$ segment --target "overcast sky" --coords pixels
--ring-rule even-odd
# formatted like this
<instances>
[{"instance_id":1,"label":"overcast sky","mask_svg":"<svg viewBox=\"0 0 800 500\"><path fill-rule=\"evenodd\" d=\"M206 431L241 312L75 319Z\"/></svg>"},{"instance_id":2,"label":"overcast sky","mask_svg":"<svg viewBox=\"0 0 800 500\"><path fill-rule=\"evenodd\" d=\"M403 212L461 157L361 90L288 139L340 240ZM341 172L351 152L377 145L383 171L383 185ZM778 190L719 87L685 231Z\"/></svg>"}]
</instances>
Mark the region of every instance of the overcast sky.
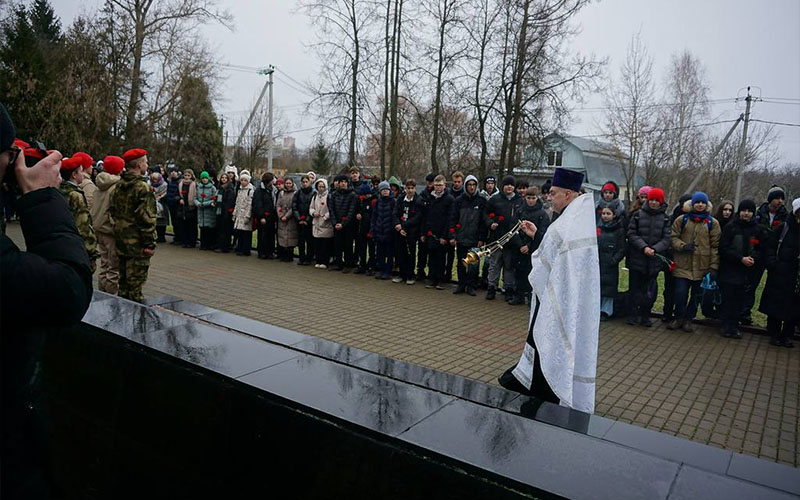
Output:
<instances>
[{"instance_id":1,"label":"overcast sky","mask_svg":"<svg viewBox=\"0 0 800 500\"><path fill-rule=\"evenodd\" d=\"M661 83L672 53L688 49L703 62L710 87L709 98L713 100L744 96L744 87L753 86L755 96L795 99L781 104L761 102L752 107L752 118L800 125L800 0L770 0L762 3L740 0L605 0L589 5L576 18L583 31L572 44L575 51L610 57L609 74L615 78L632 35L638 31L653 58L657 82ZM235 30L231 32L219 26L209 26L202 29L221 62L231 64L258 67L276 65L274 95L276 106L282 106L289 121L288 128L300 148L311 145L318 122L302 115L302 105L311 98L285 75L301 82L315 79L316 70L315 57L305 46L314 39L307 18L295 12L296 4L293 0L220 0L220 6L229 10L234 16ZM233 126L240 123L263 86L266 76L228 70L221 73L227 77L220 89L221 98L217 105L218 113L225 116L231 143L238 132ZM800 127L778 126L778 148L784 162L800 162ZM102 3L98 0L50 0L66 27L78 13L95 10ZM567 132L577 135L596 134L602 111L588 109L574 112L576 122ZM743 110L743 104L722 103L711 105L712 120L735 119ZM584 108L595 108L603 105L600 96L587 96Z\"/></svg>"}]
</instances>

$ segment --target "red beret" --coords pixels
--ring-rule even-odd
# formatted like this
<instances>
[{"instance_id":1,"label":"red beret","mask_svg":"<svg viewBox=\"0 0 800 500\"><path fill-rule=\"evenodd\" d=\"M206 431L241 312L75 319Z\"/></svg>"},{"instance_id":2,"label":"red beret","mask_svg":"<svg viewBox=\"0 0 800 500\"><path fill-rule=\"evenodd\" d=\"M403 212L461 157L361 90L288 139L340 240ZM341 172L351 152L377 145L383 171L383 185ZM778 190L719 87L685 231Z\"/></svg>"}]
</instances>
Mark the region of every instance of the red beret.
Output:
<instances>
[{"instance_id":1,"label":"red beret","mask_svg":"<svg viewBox=\"0 0 800 500\"><path fill-rule=\"evenodd\" d=\"M605 190L611 191L615 193L617 192L617 190L614 184L610 182L607 183L602 186L602 191L607 191Z\"/></svg>"},{"instance_id":2,"label":"red beret","mask_svg":"<svg viewBox=\"0 0 800 500\"><path fill-rule=\"evenodd\" d=\"M86 153L82 152L77 152L72 155L73 158L78 158L83 169L91 167L94 162L92 157Z\"/></svg>"},{"instance_id":3,"label":"red beret","mask_svg":"<svg viewBox=\"0 0 800 500\"><path fill-rule=\"evenodd\" d=\"M665 195L663 190L659 188L654 188L652 189L651 189L647 196L648 201L649 200L657 200L661 203L663 204Z\"/></svg>"},{"instance_id":4,"label":"red beret","mask_svg":"<svg viewBox=\"0 0 800 500\"><path fill-rule=\"evenodd\" d=\"M143 149L138 148L134 148L127 151L122 155L122 159L126 162L130 162L143 156L147 155L147 151Z\"/></svg>"},{"instance_id":5,"label":"red beret","mask_svg":"<svg viewBox=\"0 0 800 500\"><path fill-rule=\"evenodd\" d=\"M60 170L65 171L71 171L81 167L81 158L72 156L74 157L62 159Z\"/></svg>"},{"instance_id":6,"label":"red beret","mask_svg":"<svg viewBox=\"0 0 800 500\"><path fill-rule=\"evenodd\" d=\"M103 160L103 171L113 175L118 175L122 172L125 163L123 159L117 156L106 156Z\"/></svg>"}]
</instances>

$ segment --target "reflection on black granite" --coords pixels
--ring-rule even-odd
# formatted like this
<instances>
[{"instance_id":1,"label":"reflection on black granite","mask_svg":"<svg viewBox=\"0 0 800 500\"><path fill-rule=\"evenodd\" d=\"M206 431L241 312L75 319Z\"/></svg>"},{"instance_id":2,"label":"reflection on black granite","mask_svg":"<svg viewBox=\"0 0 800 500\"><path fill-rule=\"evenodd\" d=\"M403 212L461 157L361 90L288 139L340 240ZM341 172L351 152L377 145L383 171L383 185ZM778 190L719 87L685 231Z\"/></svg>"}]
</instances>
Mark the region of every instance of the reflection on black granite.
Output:
<instances>
[{"instance_id":1,"label":"reflection on black granite","mask_svg":"<svg viewBox=\"0 0 800 500\"><path fill-rule=\"evenodd\" d=\"M290 346L309 339L314 338L310 336L241 316L221 311L211 313L202 315L198 319L220 326L258 337L271 342Z\"/></svg>"},{"instance_id":2,"label":"reflection on black granite","mask_svg":"<svg viewBox=\"0 0 800 500\"><path fill-rule=\"evenodd\" d=\"M613 444L483 406L457 400L402 434L399 438L458 460L557 495L573 498L613 498L617 499L666 498L669 487L678 469L678 464Z\"/></svg>"},{"instance_id":3,"label":"reflection on black granite","mask_svg":"<svg viewBox=\"0 0 800 500\"><path fill-rule=\"evenodd\" d=\"M796 499L797 497L784 492L750 483L726 476L719 475L689 466L683 466L669 495L669 500L695 500L699 499L708 500L783 500Z\"/></svg>"},{"instance_id":4,"label":"reflection on black granite","mask_svg":"<svg viewBox=\"0 0 800 500\"><path fill-rule=\"evenodd\" d=\"M576 432L602 438L615 423L613 420L579 411L531 397L521 396L502 407L503 410L526 418L553 425Z\"/></svg>"},{"instance_id":5,"label":"reflection on black granite","mask_svg":"<svg viewBox=\"0 0 800 500\"><path fill-rule=\"evenodd\" d=\"M391 435L396 435L453 400L442 395L311 356L302 355L292 360L260 371L238 379L248 384L289 399L336 417Z\"/></svg>"},{"instance_id":6,"label":"reflection on black granite","mask_svg":"<svg viewBox=\"0 0 800 500\"><path fill-rule=\"evenodd\" d=\"M516 398L517 394L498 387L493 387L483 383L418 365L401 361L377 354L371 355L352 362L355 366L399 380L438 391L461 398L495 407L500 406Z\"/></svg>"},{"instance_id":7,"label":"reflection on black granite","mask_svg":"<svg viewBox=\"0 0 800 500\"><path fill-rule=\"evenodd\" d=\"M361 359L372 354L366 351L345 345L319 338L309 338L309 339L292 345L293 348L328 359L347 364L357 364L356 362Z\"/></svg>"},{"instance_id":8,"label":"reflection on black granite","mask_svg":"<svg viewBox=\"0 0 800 500\"><path fill-rule=\"evenodd\" d=\"M116 299L92 302L82 321L88 324L120 335L127 338L138 341L145 333L177 325L187 323L187 319L170 314L161 312L134 302Z\"/></svg>"},{"instance_id":9,"label":"reflection on black granite","mask_svg":"<svg viewBox=\"0 0 800 500\"><path fill-rule=\"evenodd\" d=\"M190 316L197 317L213 313L217 311L216 309L201 304L180 300L169 302L160 304L163 308L189 315Z\"/></svg>"}]
</instances>

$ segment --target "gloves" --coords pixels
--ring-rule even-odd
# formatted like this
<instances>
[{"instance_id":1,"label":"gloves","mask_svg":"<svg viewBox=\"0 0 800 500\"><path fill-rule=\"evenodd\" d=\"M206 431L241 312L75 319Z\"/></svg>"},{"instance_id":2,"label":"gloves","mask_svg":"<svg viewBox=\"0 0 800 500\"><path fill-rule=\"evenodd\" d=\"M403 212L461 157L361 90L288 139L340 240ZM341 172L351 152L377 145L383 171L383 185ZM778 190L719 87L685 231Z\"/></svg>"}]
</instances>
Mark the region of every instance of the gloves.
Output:
<instances>
[{"instance_id":1,"label":"gloves","mask_svg":"<svg viewBox=\"0 0 800 500\"><path fill-rule=\"evenodd\" d=\"M683 251L688 252L694 252L695 248L695 247L694 243L688 243L684 245L683 250Z\"/></svg>"}]
</instances>

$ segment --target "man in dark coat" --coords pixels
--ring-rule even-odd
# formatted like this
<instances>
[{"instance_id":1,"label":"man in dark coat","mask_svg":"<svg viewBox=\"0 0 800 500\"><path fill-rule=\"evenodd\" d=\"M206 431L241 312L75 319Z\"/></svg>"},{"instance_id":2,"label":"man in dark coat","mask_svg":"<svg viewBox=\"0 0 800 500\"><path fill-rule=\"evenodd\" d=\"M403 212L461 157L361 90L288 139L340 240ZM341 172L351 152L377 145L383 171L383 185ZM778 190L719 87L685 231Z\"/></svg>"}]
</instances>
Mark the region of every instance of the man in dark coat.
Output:
<instances>
[{"instance_id":1,"label":"man in dark coat","mask_svg":"<svg viewBox=\"0 0 800 500\"><path fill-rule=\"evenodd\" d=\"M462 261L471 248L482 246L486 238L486 229L483 216L485 209L486 199L480 196L477 189L478 183L476 176L470 175L466 178L464 193L455 199L454 210L455 224L454 231L450 240L451 246L456 246L458 283L453 293L460 294L465 292L472 296L476 295L475 290L477 286L478 272L478 265L465 267Z\"/></svg>"},{"instance_id":2,"label":"man in dark coat","mask_svg":"<svg viewBox=\"0 0 800 500\"><path fill-rule=\"evenodd\" d=\"M460 171L456 171L451 175L452 185L447 190L454 200L456 200L465 192L464 181L464 174ZM452 273L456 258L456 249L455 245L448 245L446 252L446 259L444 277L445 284L451 280Z\"/></svg>"},{"instance_id":3,"label":"man in dark coat","mask_svg":"<svg viewBox=\"0 0 800 500\"><path fill-rule=\"evenodd\" d=\"M233 173L222 174L228 181L220 186L217 195L217 223L219 230L217 247L214 251L220 253L229 253L232 247L233 221L232 216L234 211L236 199L236 186L237 182Z\"/></svg>"},{"instance_id":4,"label":"man in dark coat","mask_svg":"<svg viewBox=\"0 0 800 500\"><path fill-rule=\"evenodd\" d=\"M428 247L423 241L419 240L417 256L417 279L422 280L426 279L427 276L425 270L428 263ZM431 194L434 188L433 184L437 174L429 173L426 177L426 187L419 196L419 200L423 208L423 212L426 211L431 199Z\"/></svg>"},{"instance_id":5,"label":"man in dark coat","mask_svg":"<svg viewBox=\"0 0 800 500\"><path fill-rule=\"evenodd\" d=\"M451 233L450 229L454 227L453 216L453 209L454 201L451 195L446 192L446 178L439 174L434 180L434 189L430 194L430 201L425 211L423 220L421 241L427 245L429 260L429 282L425 288L435 288L443 291L442 283L444 279L446 250Z\"/></svg>"},{"instance_id":6,"label":"man in dark coat","mask_svg":"<svg viewBox=\"0 0 800 500\"><path fill-rule=\"evenodd\" d=\"M355 238L356 256L359 265L354 274L365 274L370 277L375 273L376 240L373 233L370 239L371 225L371 221L373 209L376 204L379 193L373 193L370 183L363 181L357 192L358 200L356 215L358 225Z\"/></svg>"},{"instance_id":7,"label":"man in dark coat","mask_svg":"<svg viewBox=\"0 0 800 500\"><path fill-rule=\"evenodd\" d=\"M340 174L334 178L335 190L331 196L330 213L330 219L334 229L334 266L329 270L340 271L348 273L355 267L354 250L355 235L358 228L356 216L358 201L358 197L353 191L349 184L347 176Z\"/></svg>"},{"instance_id":8,"label":"man in dark coat","mask_svg":"<svg viewBox=\"0 0 800 500\"><path fill-rule=\"evenodd\" d=\"M661 321L665 323L670 323L674 318L675 301L674 300L674 278L671 271L665 266L663 270L664 276L664 288L662 292L663 304L663 313ZM672 212L669 219L670 227L676 218L683 215L683 207L685 202L691 200L691 194L684 194L679 197L679 202ZM671 247L663 254L671 260L673 257L674 253Z\"/></svg>"},{"instance_id":9,"label":"man in dark coat","mask_svg":"<svg viewBox=\"0 0 800 500\"><path fill-rule=\"evenodd\" d=\"M522 305L530 302L532 290L528 278L532 268L531 255L539 246L550 224L550 218L545 211L541 198L540 188L532 185L525 190L525 202L519 213L519 219L532 222L538 228L533 238L522 232L518 233L514 238L519 240L518 245L519 249L515 266L515 288L513 297L508 303L512 305Z\"/></svg>"},{"instance_id":10,"label":"man in dark coat","mask_svg":"<svg viewBox=\"0 0 800 500\"><path fill-rule=\"evenodd\" d=\"M763 266L763 249L767 244L768 232L754 220L756 208L753 200L743 200L739 205L737 213L732 222L726 225L722 232L719 249L720 257L720 270L717 281L722 295L721 313L723 336L738 339L742 338L738 328L739 317L742 309L748 287L756 286L757 266Z\"/></svg>"},{"instance_id":11,"label":"man in dark coat","mask_svg":"<svg viewBox=\"0 0 800 500\"><path fill-rule=\"evenodd\" d=\"M397 233L394 239L396 248L395 254L400 272L399 277L406 281L407 286L415 284L415 262L417 243L419 238L421 221L424 214L424 207L418 194L416 192L416 182L412 177L405 181L405 196L397 200L393 221L394 228Z\"/></svg>"},{"instance_id":12,"label":"man in dark coat","mask_svg":"<svg viewBox=\"0 0 800 500\"><path fill-rule=\"evenodd\" d=\"M257 225L258 230L257 241L258 258L263 259L275 259L276 231L277 215L275 202L276 200L277 191L273 185L274 177L272 173L267 172L263 174L259 186L256 188L253 196L252 207L253 218Z\"/></svg>"},{"instance_id":13,"label":"man in dark coat","mask_svg":"<svg viewBox=\"0 0 800 500\"><path fill-rule=\"evenodd\" d=\"M666 253L670 246L670 224L667 216L663 190L654 187L648 194L647 204L633 214L628 225L628 256L629 280L632 303L632 309L629 313L628 324L640 324L651 327L650 314L657 293L656 277L665 265L656 254L666 257Z\"/></svg>"},{"instance_id":14,"label":"man in dark coat","mask_svg":"<svg viewBox=\"0 0 800 500\"><path fill-rule=\"evenodd\" d=\"M519 211L524 203L523 199L515 191L515 180L513 176L506 176L502 182L502 191L488 200L485 213L485 222L489 230L487 242L491 243L504 235L517 223ZM506 301L511 300L514 294L515 284L514 266L517 260L519 251L519 240L512 240L502 249L489 258L490 264L488 275L488 286L486 299L494 300L500 277L501 269L506 292Z\"/></svg>"},{"instance_id":15,"label":"man in dark coat","mask_svg":"<svg viewBox=\"0 0 800 500\"><path fill-rule=\"evenodd\" d=\"M183 245L184 238L182 232L182 220L178 215L178 201L180 197L179 188L180 178L180 174L176 166L172 165L167 168L168 174L168 185L165 197L166 204L170 215L169 217L173 227L173 245Z\"/></svg>"},{"instance_id":16,"label":"man in dark coat","mask_svg":"<svg viewBox=\"0 0 800 500\"><path fill-rule=\"evenodd\" d=\"M312 230L312 219L309 212L310 205L313 194L313 188L311 184L311 178L307 175L302 175L300 183L300 188L293 197L293 210L298 222L298 246L299 258L298 265L310 265L314 255L314 246Z\"/></svg>"},{"instance_id":17,"label":"man in dark coat","mask_svg":"<svg viewBox=\"0 0 800 500\"><path fill-rule=\"evenodd\" d=\"M768 275L758 310L767 315L767 330L771 337L770 344L778 346L793 347L792 337L794 333L795 326L800 319L800 249L800 197L792 201L792 214L781 225L775 228L764 251Z\"/></svg>"},{"instance_id":18,"label":"man in dark coat","mask_svg":"<svg viewBox=\"0 0 800 500\"><path fill-rule=\"evenodd\" d=\"M23 252L4 234L0 235L0 366L0 453L3 462L0 468L0 498L48 498L51 488L47 431L47 417L43 409L44 398L40 384L40 361L42 344L47 330L65 327L79 322L88 308L92 294L92 275L88 255L64 197L55 189L60 183L59 165L61 153L54 151L30 168L26 168L24 154L12 147L16 130L4 107L0 103L0 181L9 182L12 171L22 194L17 201L17 209L26 248Z\"/></svg>"},{"instance_id":19,"label":"man in dark coat","mask_svg":"<svg viewBox=\"0 0 800 500\"><path fill-rule=\"evenodd\" d=\"M786 196L782 188L774 185L768 190L766 202L761 204L755 215L755 221L771 234L785 221L789 218L789 213L784 205ZM755 304L755 297L757 285L761 282L765 269L764 262L756 264L754 272L754 277L756 286L746 288L744 302L740 320L743 325L752 325L751 312L752 308Z\"/></svg>"}]
</instances>

